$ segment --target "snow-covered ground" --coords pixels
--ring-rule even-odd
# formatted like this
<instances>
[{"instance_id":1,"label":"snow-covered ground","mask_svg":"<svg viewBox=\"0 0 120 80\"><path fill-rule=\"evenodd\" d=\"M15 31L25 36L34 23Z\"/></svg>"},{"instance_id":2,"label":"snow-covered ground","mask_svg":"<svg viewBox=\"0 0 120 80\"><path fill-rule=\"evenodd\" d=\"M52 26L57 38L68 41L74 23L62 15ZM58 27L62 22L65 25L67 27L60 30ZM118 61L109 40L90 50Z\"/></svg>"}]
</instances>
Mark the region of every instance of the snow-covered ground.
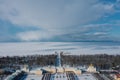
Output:
<instances>
[{"instance_id":1,"label":"snow-covered ground","mask_svg":"<svg viewBox=\"0 0 120 80\"><path fill-rule=\"evenodd\" d=\"M98 80L91 74L83 74L76 76L79 78L77 79L76 80L80 79L78 80ZM23 79L26 80L41 80L42 78L42 74L41 76L39 75L29 75L25 78ZM61 76L62 77L54 78L56 77L52 78L51 76L51 80L67 80L67 78L66 74L60 74L57 76ZM55 76L54 74L53 76ZM63 76L64 76L64 77L63 78Z\"/></svg>"},{"instance_id":2,"label":"snow-covered ground","mask_svg":"<svg viewBox=\"0 0 120 80\"><path fill-rule=\"evenodd\" d=\"M91 74L83 74L78 76L79 80L98 80Z\"/></svg>"},{"instance_id":3,"label":"snow-covered ground","mask_svg":"<svg viewBox=\"0 0 120 80\"><path fill-rule=\"evenodd\" d=\"M98 54L102 53L113 54L120 54L120 43L116 42L117 43L113 42L115 43L111 42L30 42L32 43L28 42L30 43L26 42L22 42L20 43L0 43L0 56L13 56L20 55L18 56L26 55L41 54L53 54L55 51L60 52L60 51L69 52L69 53L77 55L82 54Z\"/></svg>"},{"instance_id":4,"label":"snow-covered ground","mask_svg":"<svg viewBox=\"0 0 120 80\"><path fill-rule=\"evenodd\" d=\"M57 73L53 75L52 74L50 80L68 80L67 77L66 73L60 74L61 73Z\"/></svg>"},{"instance_id":5,"label":"snow-covered ground","mask_svg":"<svg viewBox=\"0 0 120 80\"><path fill-rule=\"evenodd\" d=\"M29 75L25 78L23 79L25 80L41 80L42 79L42 75Z\"/></svg>"}]
</instances>

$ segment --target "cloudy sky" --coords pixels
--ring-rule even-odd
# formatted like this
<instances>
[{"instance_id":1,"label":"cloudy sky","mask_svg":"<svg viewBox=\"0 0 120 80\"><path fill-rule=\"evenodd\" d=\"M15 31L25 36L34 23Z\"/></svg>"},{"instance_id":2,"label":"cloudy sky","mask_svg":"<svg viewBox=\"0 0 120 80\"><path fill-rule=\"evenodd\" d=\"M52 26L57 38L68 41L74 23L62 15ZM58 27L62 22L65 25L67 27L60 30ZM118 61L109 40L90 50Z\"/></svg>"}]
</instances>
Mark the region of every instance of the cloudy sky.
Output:
<instances>
[{"instance_id":1,"label":"cloudy sky","mask_svg":"<svg viewBox=\"0 0 120 80\"><path fill-rule=\"evenodd\" d=\"M120 41L120 0L0 0L0 42L7 42L26 41L76 41Z\"/></svg>"}]
</instances>

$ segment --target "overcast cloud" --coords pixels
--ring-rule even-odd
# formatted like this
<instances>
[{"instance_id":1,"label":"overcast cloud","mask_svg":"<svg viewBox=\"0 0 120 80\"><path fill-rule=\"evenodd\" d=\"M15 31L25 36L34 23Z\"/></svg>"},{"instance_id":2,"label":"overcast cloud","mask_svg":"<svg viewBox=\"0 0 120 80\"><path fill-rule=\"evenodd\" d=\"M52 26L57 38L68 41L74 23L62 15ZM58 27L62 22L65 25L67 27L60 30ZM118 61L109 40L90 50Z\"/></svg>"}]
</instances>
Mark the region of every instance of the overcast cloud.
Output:
<instances>
[{"instance_id":1,"label":"overcast cloud","mask_svg":"<svg viewBox=\"0 0 120 80\"><path fill-rule=\"evenodd\" d=\"M119 5L120 1L118 0L113 1L115 2L108 1L92 0L0 0L0 20L7 21L16 27L19 27L23 29L25 27L29 28L29 27L33 26L31 27L37 28L37 30L32 30L34 29L19 31L14 33L14 40L15 38L21 41L40 41L44 40L49 41L51 40L56 41L71 41L96 40L100 41L105 40L113 40L111 39L115 36L112 37L110 34L113 26L116 26L116 24L106 23L95 23L93 22L98 21L105 17L119 12ZM12 28L8 30L10 30L14 27L10 27ZM10 32L10 36L12 35ZM4 34L7 32L3 33Z\"/></svg>"}]
</instances>

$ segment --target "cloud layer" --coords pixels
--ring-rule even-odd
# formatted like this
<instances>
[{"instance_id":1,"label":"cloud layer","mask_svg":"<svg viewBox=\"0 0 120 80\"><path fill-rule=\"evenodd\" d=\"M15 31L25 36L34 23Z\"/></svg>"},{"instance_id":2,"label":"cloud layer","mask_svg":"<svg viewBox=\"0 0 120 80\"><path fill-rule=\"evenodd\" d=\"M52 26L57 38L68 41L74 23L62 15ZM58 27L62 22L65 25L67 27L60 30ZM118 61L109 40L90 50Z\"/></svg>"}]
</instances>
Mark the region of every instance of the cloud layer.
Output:
<instances>
[{"instance_id":1,"label":"cloud layer","mask_svg":"<svg viewBox=\"0 0 120 80\"><path fill-rule=\"evenodd\" d=\"M48 41L56 38L59 40L68 41L72 41L89 40L90 37L90 40L100 40L109 39L109 32L106 30L110 30L110 26L108 29L107 25L108 27L108 24L105 24L106 26L103 26L104 24L90 24L91 23L98 20L107 15L113 14L113 13L117 11L116 8L118 9L118 5L119 1L116 1L112 3L110 2L105 2L97 0L68 0L70 1L64 0L20 0L0 0L0 19L7 21L8 21L12 24L17 26L18 27L24 28L24 26L27 26L28 28L32 26L38 28L38 30L20 31L16 33L15 32L16 39L18 39L22 41L35 41L48 40Z\"/></svg>"},{"instance_id":2,"label":"cloud layer","mask_svg":"<svg viewBox=\"0 0 120 80\"><path fill-rule=\"evenodd\" d=\"M82 24L88 22L92 20L95 20L99 18L105 14L103 13L105 13L112 10L113 6L112 4L106 5L101 3L97 0L90 0L92 1L86 0L72 0L68 1L62 0L51 0L53 1L45 0L34 0L36 1L29 0L23 1L25 0L16 0L8 1L10 0L6 0L2 2L3 4L1 6L1 17L6 18L6 19L11 21L13 24L26 25L32 25L40 27L43 26L43 28L47 28L48 30L48 27L56 28L63 27L67 27Z\"/></svg>"}]
</instances>

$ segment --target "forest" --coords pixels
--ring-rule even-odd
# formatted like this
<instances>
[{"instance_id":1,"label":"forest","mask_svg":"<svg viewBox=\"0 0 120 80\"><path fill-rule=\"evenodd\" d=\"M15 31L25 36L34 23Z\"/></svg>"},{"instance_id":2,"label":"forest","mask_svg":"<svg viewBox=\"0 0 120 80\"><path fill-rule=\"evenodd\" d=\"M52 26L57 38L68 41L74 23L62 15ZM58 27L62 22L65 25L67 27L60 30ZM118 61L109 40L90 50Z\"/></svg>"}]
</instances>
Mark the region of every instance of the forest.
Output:
<instances>
[{"instance_id":1,"label":"forest","mask_svg":"<svg viewBox=\"0 0 120 80\"><path fill-rule=\"evenodd\" d=\"M77 66L85 66L83 65L87 66L91 64L92 64L96 67L98 68L96 69L109 69L111 68L116 69L120 69L120 55L112 55L104 54L88 55L67 55L61 54L61 61L62 65ZM24 65L28 65L32 68L33 67L38 67L47 66L49 65L54 66L55 64L55 60L57 55L55 54L51 54L53 55L35 55L19 56L12 56L0 57L0 69L4 68L19 69Z\"/></svg>"}]
</instances>

